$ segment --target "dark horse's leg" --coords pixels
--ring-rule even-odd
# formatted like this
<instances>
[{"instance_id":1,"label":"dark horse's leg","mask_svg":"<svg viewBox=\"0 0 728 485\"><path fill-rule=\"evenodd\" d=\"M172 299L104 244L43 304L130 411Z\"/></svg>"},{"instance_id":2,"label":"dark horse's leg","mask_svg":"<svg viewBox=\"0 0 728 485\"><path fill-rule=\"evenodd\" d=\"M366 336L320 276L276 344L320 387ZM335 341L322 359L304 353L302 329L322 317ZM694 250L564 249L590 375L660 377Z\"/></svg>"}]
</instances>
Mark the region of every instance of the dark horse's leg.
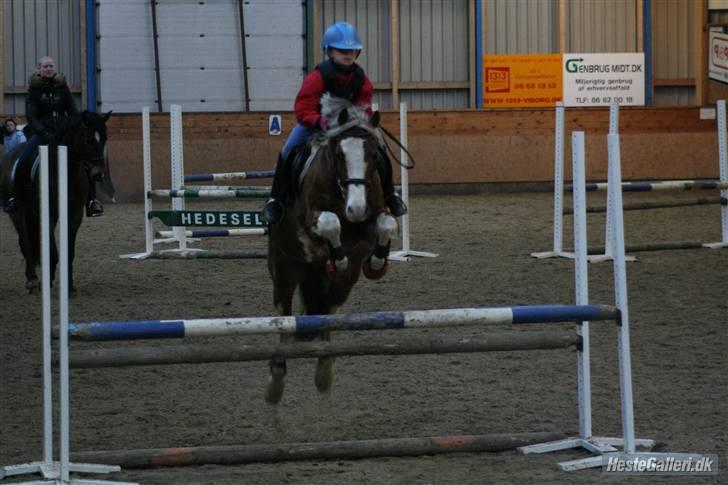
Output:
<instances>
[{"instance_id":1,"label":"dark horse's leg","mask_svg":"<svg viewBox=\"0 0 728 485\"><path fill-rule=\"evenodd\" d=\"M332 297L337 291L324 267L316 266L310 266L306 276L300 287L302 301L307 315L323 315L335 312L337 308L346 298L340 300L332 301ZM334 357L319 357L317 363L315 377L315 384L319 392L328 392L331 388L334 377ZM315 336L324 341L331 341L331 331L322 331ZM347 283L339 282L337 286L342 285Z\"/></svg>"},{"instance_id":2,"label":"dark horse's leg","mask_svg":"<svg viewBox=\"0 0 728 485\"><path fill-rule=\"evenodd\" d=\"M281 316L292 316L292 305L293 295L298 282L295 271L296 264L286 260L284 255L273 244L269 242L268 268L273 282L273 296L274 304ZM266 388L265 397L266 401L271 404L277 404L281 400L284 389L284 378L286 374L286 359L275 357L270 360L270 379ZM282 343L292 340L291 336L282 334L279 339Z\"/></svg>"},{"instance_id":3,"label":"dark horse's leg","mask_svg":"<svg viewBox=\"0 0 728 485\"><path fill-rule=\"evenodd\" d=\"M75 246L77 235L83 219L83 207L74 203L74 207L70 207L69 212L69 238L68 245L68 284L69 292L73 293L75 290L73 276L73 266L75 255ZM84 196L81 200L85 202L86 198ZM70 193L69 196L73 197Z\"/></svg>"},{"instance_id":4,"label":"dark horse's leg","mask_svg":"<svg viewBox=\"0 0 728 485\"><path fill-rule=\"evenodd\" d=\"M26 288L31 294L36 289L40 289L40 284L37 275L35 267L40 254L36 249L37 244L33 242L34 238L30 231L38 232L37 224L33 224L28 220L32 218L29 209L21 208L12 215L12 220L18 235L18 241L25 263Z\"/></svg>"}]
</instances>

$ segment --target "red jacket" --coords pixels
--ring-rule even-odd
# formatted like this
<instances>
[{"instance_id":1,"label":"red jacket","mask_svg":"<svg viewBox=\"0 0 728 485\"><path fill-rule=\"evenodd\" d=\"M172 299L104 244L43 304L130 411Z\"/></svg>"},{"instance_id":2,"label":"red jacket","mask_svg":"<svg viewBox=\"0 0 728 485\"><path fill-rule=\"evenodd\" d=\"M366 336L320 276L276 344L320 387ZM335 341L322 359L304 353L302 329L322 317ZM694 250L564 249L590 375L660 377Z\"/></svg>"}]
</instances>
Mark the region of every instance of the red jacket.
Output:
<instances>
[{"instance_id":1,"label":"red jacket","mask_svg":"<svg viewBox=\"0 0 728 485\"><path fill-rule=\"evenodd\" d=\"M312 128L316 127L320 114L320 100L325 91L325 86L322 74L317 68L306 76L296 97L294 107L296 118L299 124ZM366 76L356 105L371 105L373 89L371 81ZM342 85L346 85L351 82L354 74L337 71L337 81ZM367 112L371 115L371 108L367 108Z\"/></svg>"}]
</instances>

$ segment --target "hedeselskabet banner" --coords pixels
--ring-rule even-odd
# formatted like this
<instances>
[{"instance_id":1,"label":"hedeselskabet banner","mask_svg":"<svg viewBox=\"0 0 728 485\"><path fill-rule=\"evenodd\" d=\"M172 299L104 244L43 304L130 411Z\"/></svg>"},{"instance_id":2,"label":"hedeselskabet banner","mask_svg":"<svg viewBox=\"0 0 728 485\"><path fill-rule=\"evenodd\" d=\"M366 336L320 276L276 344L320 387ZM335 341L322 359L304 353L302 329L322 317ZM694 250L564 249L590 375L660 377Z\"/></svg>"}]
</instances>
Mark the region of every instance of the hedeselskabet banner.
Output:
<instances>
[{"instance_id":1,"label":"hedeselskabet banner","mask_svg":"<svg viewBox=\"0 0 728 485\"><path fill-rule=\"evenodd\" d=\"M623 106L643 106L645 95L645 62L643 53L572 53L563 55L563 101L565 106L576 107L599 106L608 106L614 101Z\"/></svg>"}]
</instances>

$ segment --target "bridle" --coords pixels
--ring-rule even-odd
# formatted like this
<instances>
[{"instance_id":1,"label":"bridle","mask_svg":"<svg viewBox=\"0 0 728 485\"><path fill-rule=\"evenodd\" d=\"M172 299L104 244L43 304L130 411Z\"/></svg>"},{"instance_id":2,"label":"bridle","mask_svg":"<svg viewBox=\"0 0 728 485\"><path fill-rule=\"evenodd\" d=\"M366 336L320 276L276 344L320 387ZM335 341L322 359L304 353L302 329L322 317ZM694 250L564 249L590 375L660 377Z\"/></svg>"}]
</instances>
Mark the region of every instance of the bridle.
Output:
<instances>
[{"instance_id":1,"label":"bridle","mask_svg":"<svg viewBox=\"0 0 728 485\"><path fill-rule=\"evenodd\" d=\"M376 137L376 133L375 129L356 120L352 120L345 124L327 132L329 139L329 150L333 157L336 152L336 146L344 138L358 138L365 139L371 136ZM339 167L337 161L333 159L334 163L335 177L336 183L339 193L343 196L345 192L345 188L351 185L362 185L368 188L372 183L364 178L342 178L340 174ZM347 136L338 136L345 134Z\"/></svg>"}]
</instances>

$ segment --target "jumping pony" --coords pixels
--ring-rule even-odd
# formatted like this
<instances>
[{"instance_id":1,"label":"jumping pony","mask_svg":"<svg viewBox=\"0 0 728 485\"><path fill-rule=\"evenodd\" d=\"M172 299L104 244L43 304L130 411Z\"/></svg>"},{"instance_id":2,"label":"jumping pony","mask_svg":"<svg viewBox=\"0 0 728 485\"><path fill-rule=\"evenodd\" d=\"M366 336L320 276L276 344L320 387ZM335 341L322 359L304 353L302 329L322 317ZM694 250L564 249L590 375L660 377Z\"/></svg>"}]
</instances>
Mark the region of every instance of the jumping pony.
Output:
<instances>
[{"instance_id":1,"label":"jumping pony","mask_svg":"<svg viewBox=\"0 0 728 485\"><path fill-rule=\"evenodd\" d=\"M69 237L69 291L74 291L72 270L75 251L75 242L78 230L82 222L89 188L89 179L103 179L102 187L112 198L114 191L110 178L106 154L106 142L107 138L106 123L110 116L111 112L104 115L85 112L73 119L59 135L58 145L68 146ZM18 202L18 209L10 215L18 235L20 248L25 260L26 289L31 293L41 287L35 269L40 263L41 236L40 231L40 215L39 176L34 168L35 177ZM49 178L51 210L51 274L55 279L55 270L58 260L58 251L53 233L58 219L57 195L58 191L56 145L49 152ZM0 195L8 193L12 190L11 170L16 157L22 150L22 145L6 156L0 165Z\"/></svg>"},{"instance_id":2,"label":"jumping pony","mask_svg":"<svg viewBox=\"0 0 728 485\"><path fill-rule=\"evenodd\" d=\"M281 315L292 315L294 291L299 290L304 314L333 314L347 299L362 270L367 278L376 279L385 275L391 239L396 235L397 222L387 211L377 167L383 141L378 129L379 114L375 113L370 120L364 108L326 94L322 99L322 115L329 120L331 128L324 133L316 133L309 142L311 151L301 170L296 171L295 194L290 198L282 220L269 229L268 266L273 283L273 302ZM273 358L270 363L271 377L265 393L268 403L278 403L283 395L286 359ZM318 358L315 381L319 392L329 391L333 380L333 357ZM296 336L292 338L330 340L330 331ZM293 337L284 335L280 340L285 341Z\"/></svg>"}]
</instances>

